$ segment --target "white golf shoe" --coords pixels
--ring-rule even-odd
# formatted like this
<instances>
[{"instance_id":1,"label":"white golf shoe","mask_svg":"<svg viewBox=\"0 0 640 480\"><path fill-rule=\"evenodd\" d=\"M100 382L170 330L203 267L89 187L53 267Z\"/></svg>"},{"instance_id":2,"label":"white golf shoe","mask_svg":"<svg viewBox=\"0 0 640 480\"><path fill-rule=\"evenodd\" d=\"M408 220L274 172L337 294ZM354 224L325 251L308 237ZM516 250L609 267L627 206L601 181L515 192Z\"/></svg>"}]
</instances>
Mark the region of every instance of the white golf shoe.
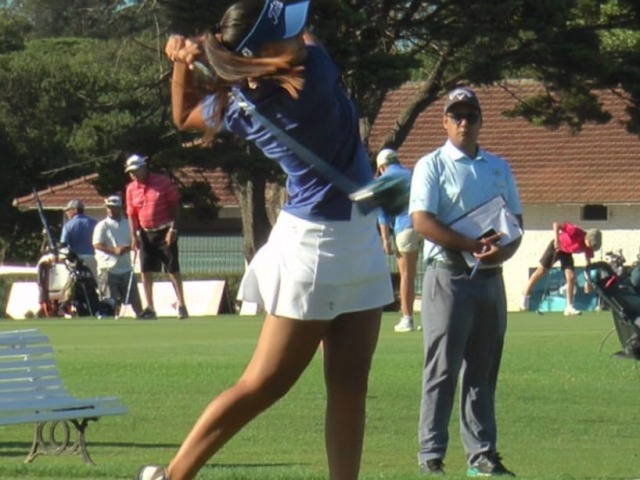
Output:
<instances>
[{"instance_id":1,"label":"white golf shoe","mask_svg":"<svg viewBox=\"0 0 640 480\"><path fill-rule=\"evenodd\" d=\"M170 480L168 475L163 467L158 466L154 465L148 465L140 468L134 480Z\"/></svg>"},{"instance_id":2,"label":"white golf shoe","mask_svg":"<svg viewBox=\"0 0 640 480\"><path fill-rule=\"evenodd\" d=\"M581 315L581 311L578 310L573 307L573 305L568 305L565 309L564 311L564 315L567 316L574 316Z\"/></svg>"},{"instance_id":3,"label":"white golf shoe","mask_svg":"<svg viewBox=\"0 0 640 480\"><path fill-rule=\"evenodd\" d=\"M394 331L398 333L402 333L411 332L415 330L414 323L412 317L408 316L403 316L400 320L394 327Z\"/></svg>"},{"instance_id":4,"label":"white golf shoe","mask_svg":"<svg viewBox=\"0 0 640 480\"><path fill-rule=\"evenodd\" d=\"M530 308L530 296L528 295L522 295L520 307L520 311L528 311Z\"/></svg>"}]
</instances>

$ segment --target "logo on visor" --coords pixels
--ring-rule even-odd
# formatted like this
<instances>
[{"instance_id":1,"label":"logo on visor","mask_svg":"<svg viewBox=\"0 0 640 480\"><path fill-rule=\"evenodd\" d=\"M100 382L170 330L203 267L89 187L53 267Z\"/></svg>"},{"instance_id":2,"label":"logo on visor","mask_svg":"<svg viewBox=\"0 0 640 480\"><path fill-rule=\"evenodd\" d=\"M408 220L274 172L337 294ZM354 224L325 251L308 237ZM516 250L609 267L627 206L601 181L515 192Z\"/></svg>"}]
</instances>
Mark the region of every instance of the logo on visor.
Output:
<instances>
[{"instance_id":1,"label":"logo on visor","mask_svg":"<svg viewBox=\"0 0 640 480\"><path fill-rule=\"evenodd\" d=\"M472 95L467 91L462 89L458 89L450 93L449 98L451 100L462 100L466 98L472 98Z\"/></svg>"},{"instance_id":2,"label":"logo on visor","mask_svg":"<svg viewBox=\"0 0 640 480\"><path fill-rule=\"evenodd\" d=\"M268 17L272 20L274 25L277 25L283 9L284 7L282 2L275 0L270 6L270 8L268 13Z\"/></svg>"}]
</instances>

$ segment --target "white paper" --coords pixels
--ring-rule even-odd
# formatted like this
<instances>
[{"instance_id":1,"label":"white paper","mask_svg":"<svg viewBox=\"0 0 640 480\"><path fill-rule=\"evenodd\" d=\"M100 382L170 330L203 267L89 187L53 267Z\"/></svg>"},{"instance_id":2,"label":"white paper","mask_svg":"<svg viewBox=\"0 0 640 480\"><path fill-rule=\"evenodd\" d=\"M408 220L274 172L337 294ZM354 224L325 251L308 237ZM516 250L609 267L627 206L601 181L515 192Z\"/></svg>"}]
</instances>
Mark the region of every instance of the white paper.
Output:
<instances>
[{"instance_id":1,"label":"white paper","mask_svg":"<svg viewBox=\"0 0 640 480\"><path fill-rule=\"evenodd\" d=\"M521 237L523 233L517 218L508 208L504 199L502 196L496 196L487 202L472 210L450 224L449 227L461 234L471 238L477 239L484 236L493 229L496 233L500 233L500 238L499 243L501 247L509 244ZM476 261L472 254L468 252L461 252L468 266L472 268ZM484 267L488 266L483 264Z\"/></svg>"}]
</instances>

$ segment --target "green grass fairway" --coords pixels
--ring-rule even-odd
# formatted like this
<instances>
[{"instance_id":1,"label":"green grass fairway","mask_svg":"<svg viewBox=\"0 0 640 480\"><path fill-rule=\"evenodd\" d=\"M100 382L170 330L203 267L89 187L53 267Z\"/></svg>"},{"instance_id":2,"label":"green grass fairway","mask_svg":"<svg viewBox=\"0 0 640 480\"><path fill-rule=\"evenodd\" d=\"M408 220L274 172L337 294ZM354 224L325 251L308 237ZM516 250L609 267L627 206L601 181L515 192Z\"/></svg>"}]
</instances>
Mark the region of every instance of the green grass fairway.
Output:
<instances>
[{"instance_id":1,"label":"green grass fairway","mask_svg":"<svg viewBox=\"0 0 640 480\"><path fill-rule=\"evenodd\" d=\"M171 318L145 322L130 320L61 319L0 322L0 331L36 327L49 336L66 386L77 396L117 395L129 407L129 413L91 423L87 431L88 448L97 466L87 467L79 457L38 457L33 464L23 464L33 435L33 425L0 426L0 479L131 479L141 463L167 463L198 415L211 398L238 378L251 354L262 322L258 317L221 316L180 321ZM616 479L640 478L640 436L639 421L640 376L635 362L610 357L619 347L615 333L608 338L599 352L601 341L613 327L610 311L566 318L560 314L511 313L497 396L499 447L506 465L521 478ZM246 428L221 451L200 474L197 479L297 480L327 478L323 441L323 413L325 398L319 354L303 377L288 396ZM422 333L397 334L392 331L398 315L386 313L371 378L367 429L361 479L419 479L416 456L422 357ZM459 438L456 412L450 426L451 444L444 464L449 478L464 477L466 466Z\"/></svg>"}]
</instances>

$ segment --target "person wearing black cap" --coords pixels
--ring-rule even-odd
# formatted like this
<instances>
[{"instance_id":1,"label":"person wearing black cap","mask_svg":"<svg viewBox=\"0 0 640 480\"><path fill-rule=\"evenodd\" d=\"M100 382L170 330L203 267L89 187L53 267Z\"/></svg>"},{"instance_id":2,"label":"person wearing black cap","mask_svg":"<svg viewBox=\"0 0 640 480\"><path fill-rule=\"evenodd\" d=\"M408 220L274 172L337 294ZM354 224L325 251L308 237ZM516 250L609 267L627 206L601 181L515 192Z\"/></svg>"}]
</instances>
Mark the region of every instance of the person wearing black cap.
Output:
<instances>
[{"instance_id":1,"label":"person wearing black cap","mask_svg":"<svg viewBox=\"0 0 640 480\"><path fill-rule=\"evenodd\" d=\"M138 480L152 478L178 480L192 479L213 454L249 422L285 395L300 377L322 344L326 394L325 432L329 479L358 480L365 427L368 376L381 324L382 307L394 301L390 276L376 226L376 214L361 212L345 193L301 158L302 154L288 149L278 131L286 131L286 135L327 162L360 188L373 180L370 162L359 133L359 120L356 108L340 86L340 73L328 53L304 28L310 1L242 0L228 8L215 31L201 39L190 39L172 35L164 50L174 66L171 88L174 123L182 130L207 132L210 138L223 129L251 142L268 157L278 162L286 174L288 195L266 244L260 249L250 263L241 283L239 298L261 304L267 312L254 354L239 381L211 401L166 469L149 466L141 469ZM212 81L202 89L192 88L203 65ZM273 127L254 115L252 108L270 121Z\"/></svg>"},{"instance_id":2,"label":"person wearing black cap","mask_svg":"<svg viewBox=\"0 0 640 480\"><path fill-rule=\"evenodd\" d=\"M97 278L97 267L94 255L95 253L92 242L93 231L97 221L84 213L84 203L79 199L71 199L67 204L64 209L65 216L67 220L62 229L60 243L68 247L70 251L75 253L90 270L94 277Z\"/></svg>"},{"instance_id":3,"label":"person wearing black cap","mask_svg":"<svg viewBox=\"0 0 640 480\"><path fill-rule=\"evenodd\" d=\"M501 264L514 254L520 243L520 238L503 246L496 235L467 237L448 226L498 196L503 198L508 208L522 226L521 206L515 181L508 163L503 159L481 148L477 142L482 123L481 107L475 92L466 87L459 87L446 94L442 123L448 138L444 145L419 160L414 168L409 207L415 229L425 238L424 255L427 266L423 280L421 313L425 354L419 426L419 444L418 461L421 471L427 475L442 474L449 439L448 426L453 407L457 380L460 375L460 432L468 464L467 476L514 475L503 464L497 450L497 428L495 412L495 394L507 323L506 299ZM474 256L478 269L469 267L462 253Z\"/></svg>"}]
</instances>

